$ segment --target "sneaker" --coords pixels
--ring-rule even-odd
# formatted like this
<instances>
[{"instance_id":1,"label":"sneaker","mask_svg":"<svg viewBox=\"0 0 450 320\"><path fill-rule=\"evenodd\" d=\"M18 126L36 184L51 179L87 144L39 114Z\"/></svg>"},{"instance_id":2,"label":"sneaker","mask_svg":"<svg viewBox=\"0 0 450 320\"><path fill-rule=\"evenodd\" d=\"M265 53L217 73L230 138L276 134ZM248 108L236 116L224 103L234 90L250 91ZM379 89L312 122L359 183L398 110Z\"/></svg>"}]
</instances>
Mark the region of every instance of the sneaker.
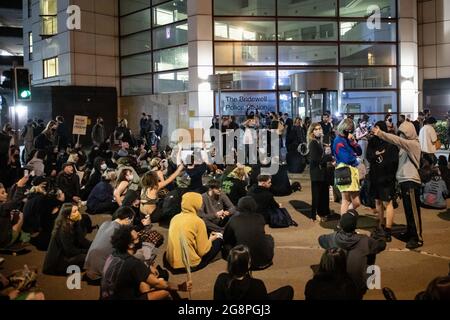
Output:
<instances>
[{"instance_id":1,"label":"sneaker","mask_svg":"<svg viewBox=\"0 0 450 320\"><path fill-rule=\"evenodd\" d=\"M406 244L406 248L412 250L416 249L423 246L423 241L415 240L417 239L410 239Z\"/></svg>"}]
</instances>

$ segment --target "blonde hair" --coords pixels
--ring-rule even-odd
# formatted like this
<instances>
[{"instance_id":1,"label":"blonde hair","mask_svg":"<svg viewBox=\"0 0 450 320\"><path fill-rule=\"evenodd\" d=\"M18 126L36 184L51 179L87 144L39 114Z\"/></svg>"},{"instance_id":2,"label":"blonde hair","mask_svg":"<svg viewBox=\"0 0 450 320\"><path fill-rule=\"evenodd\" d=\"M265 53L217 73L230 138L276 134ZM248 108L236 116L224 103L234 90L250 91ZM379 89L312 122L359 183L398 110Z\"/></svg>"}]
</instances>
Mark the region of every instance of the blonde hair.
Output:
<instances>
[{"instance_id":1,"label":"blonde hair","mask_svg":"<svg viewBox=\"0 0 450 320\"><path fill-rule=\"evenodd\" d=\"M316 122L310 125L308 129L307 138L308 143L314 140L315 140L314 133L314 129L317 127L321 127L321 124Z\"/></svg>"},{"instance_id":2,"label":"blonde hair","mask_svg":"<svg viewBox=\"0 0 450 320\"><path fill-rule=\"evenodd\" d=\"M347 119L342 120L337 127L337 132L342 136L346 136L346 133L344 132L349 132L354 130L355 129L355 125L354 121L350 118L345 118Z\"/></svg>"}]
</instances>

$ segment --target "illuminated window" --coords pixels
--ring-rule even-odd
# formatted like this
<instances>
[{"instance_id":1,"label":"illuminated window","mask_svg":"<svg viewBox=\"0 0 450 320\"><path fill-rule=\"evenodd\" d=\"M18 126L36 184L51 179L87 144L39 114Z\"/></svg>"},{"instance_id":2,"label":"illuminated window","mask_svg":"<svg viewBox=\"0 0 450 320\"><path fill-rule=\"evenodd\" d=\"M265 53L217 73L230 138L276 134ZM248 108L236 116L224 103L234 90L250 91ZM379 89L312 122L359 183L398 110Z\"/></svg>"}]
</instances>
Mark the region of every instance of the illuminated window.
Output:
<instances>
[{"instance_id":1,"label":"illuminated window","mask_svg":"<svg viewBox=\"0 0 450 320\"><path fill-rule=\"evenodd\" d=\"M44 78L48 78L58 76L59 74L58 61L58 57L54 57L49 59L43 60L44 68Z\"/></svg>"},{"instance_id":2,"label":"illuminated window","mask_svg":"<svg viewBox=\"0 0 450 320\"><path fill-rule=\"evenodd\" d=\"M40 5L41 12L40 15L42 19L42 36L51 36L57 34L57 0L41 0Z\"/></svg>"},{"instance_id":3,"label":"illuminated window","mask_svg":"<svg viewBox=\"0 0 450 320\"><path fill-rule=\"evenodd\" d=\"M29 42L29 60L30 60L34 59L32 58L33 50L33 37L32 32L29 32L28 40Z\"/></svg>"}]
</instances>

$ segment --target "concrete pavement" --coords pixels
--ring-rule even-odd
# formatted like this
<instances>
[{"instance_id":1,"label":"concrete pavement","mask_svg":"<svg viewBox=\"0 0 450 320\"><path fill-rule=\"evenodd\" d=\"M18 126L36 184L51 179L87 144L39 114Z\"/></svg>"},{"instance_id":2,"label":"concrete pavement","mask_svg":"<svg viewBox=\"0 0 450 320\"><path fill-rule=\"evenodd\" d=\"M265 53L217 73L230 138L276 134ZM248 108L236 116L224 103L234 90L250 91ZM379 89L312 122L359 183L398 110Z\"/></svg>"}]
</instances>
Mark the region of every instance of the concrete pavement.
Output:
<instances>
[{"instance_id":1,"label":"concrete pavement","mask_svg":"<svg viewBox=\"0 0 450 320\"><path fill-rule=\"evenodd\" d=\"M405 244L396 239L388 245L387 250L378 256L377 263L381 269L381 286L393 289L399 299L413 299L418 292L424 290L430 281L436 277L448 274L450 258L450 210L444 212L422 209L424 236L424 246L417 251L405 250ZM295 221L299 223L299 228L279 229L271 229L267 227L266 232L273 235L276 247L273 266L267 270L253 273L253 277L263 279L269 291L288 284L293 286L295 291L295 299L304 299L304 288L307 281L313 277L311 266L318 264L323 251L318 246L317 239L320 235L333 232L333 223L324 226L317 222L312 222L293 208L289 201L303 201L311 204L310 184L308 175L295 175L293 180L302 182L303 190L288 197L277 199L289 210ZM99 287L90 286L83 282L81 290L71 290L67 289L65 277L46 276L40 273L38 277L38 288L44 291L47 299L72 300L85 300L98 299L99 293ZM220 260L213 263L203 270L197 272L192 275L193 284L192 299L199 300L203 299L207 300L212 299L214 283L217 275L226 270L226 261ZM33 247L32 253L22 256L3 256L6 260L0 271L5 274L26 264L41 268L46 253L36 251ZM358 210L363 217L359 220L358 227L360 232L368 233L370 228L376 226L376 221L370 209L364 208ZM384 299L380 290L372 290L367 293L364 299L371 300ZM395 223L400 224L406 224L400 200L400 206L396 211ZM94 224L98 224L111 217L101 215L93 217ZM171 276L171 281L182 282L187 278L183 275ZM339 213L339 204L332 203L331 207ZM163 234L167 236L167 229L157 227ZM156 260L161 264L162 254ZM450 208L450 200L447 201ZM165 248L166 242L161 249Z\"/></svg>"}]
</instances>

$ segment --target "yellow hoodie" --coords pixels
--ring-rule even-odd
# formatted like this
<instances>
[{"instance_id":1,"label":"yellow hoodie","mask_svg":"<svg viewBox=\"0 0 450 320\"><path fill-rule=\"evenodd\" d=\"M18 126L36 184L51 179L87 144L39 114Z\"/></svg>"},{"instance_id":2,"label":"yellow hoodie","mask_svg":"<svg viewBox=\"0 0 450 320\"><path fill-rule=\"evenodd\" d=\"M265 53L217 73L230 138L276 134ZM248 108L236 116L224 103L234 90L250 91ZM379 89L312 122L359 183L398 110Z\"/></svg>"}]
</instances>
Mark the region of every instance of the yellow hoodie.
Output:
<instances>
[{"instance_id":1,"label":"yellow hoodie","mask_svg":"<svg viewBox=\"0 0 450 320\"><path fill-rule=\"evenodd\" d=\"M172 267L176 269L181 268L185 268L182 252L181 237L184 236L188 249L188 257L190 262L190 266L194 267L199 265L203 256L208 253L211 248L212 244L208 237L207 230L205 223L197 214L197 213L202 206L202 196L197 193L187 193L183 195L181 207L182 209L181 213L172 218L169 228L168 237L168 245L166 255L167 260Z\"/></svg>"}]
</instances>

